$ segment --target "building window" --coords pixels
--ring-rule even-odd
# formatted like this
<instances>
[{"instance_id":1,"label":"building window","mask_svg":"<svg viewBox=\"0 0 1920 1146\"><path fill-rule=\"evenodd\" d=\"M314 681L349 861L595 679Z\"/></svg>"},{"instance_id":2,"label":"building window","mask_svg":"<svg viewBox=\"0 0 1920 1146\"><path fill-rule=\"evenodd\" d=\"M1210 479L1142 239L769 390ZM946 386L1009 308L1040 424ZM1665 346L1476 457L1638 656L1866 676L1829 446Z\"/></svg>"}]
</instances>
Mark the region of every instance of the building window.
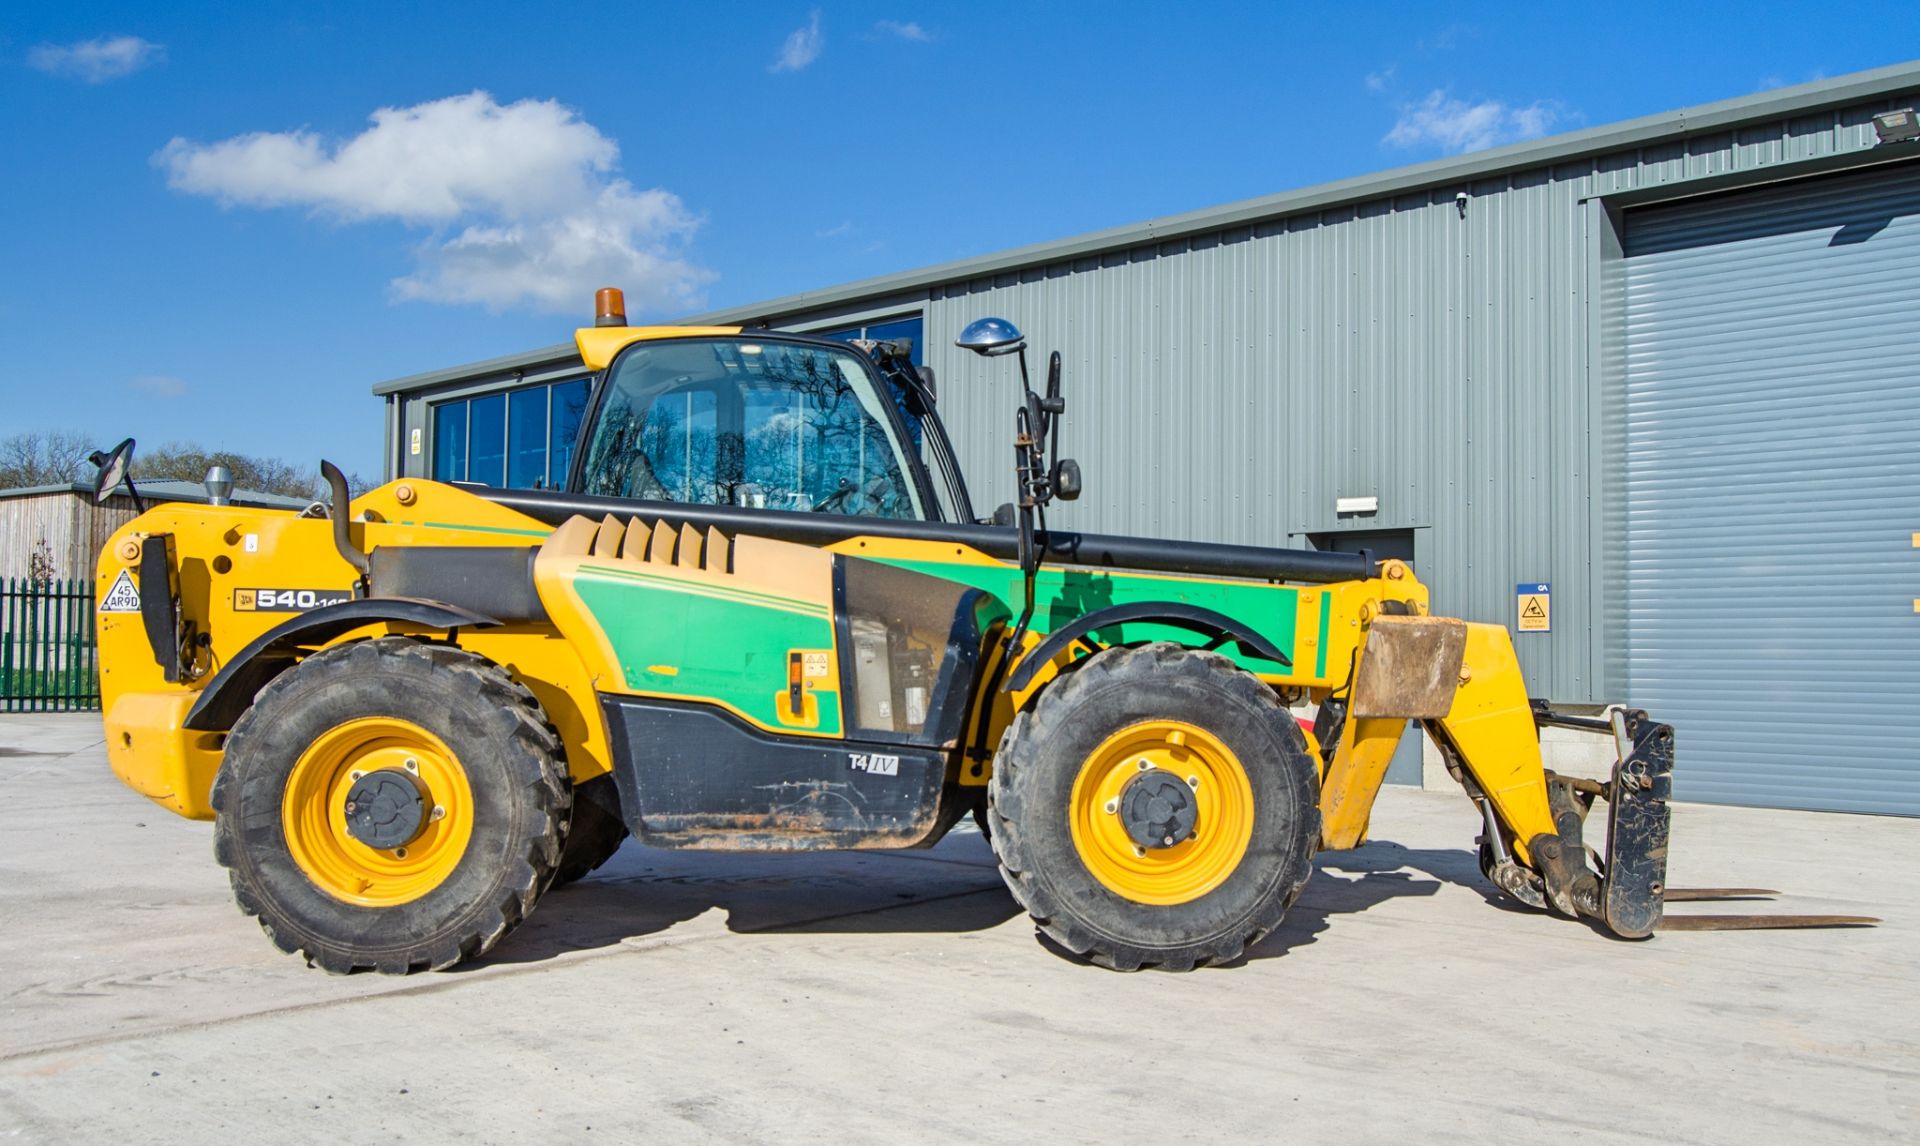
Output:
<instances>
[{"instance_id":1,"label":"building window","mask_svg":"<svg viewBox=\"0 0 1920 1146\"><path fill-rule=\"evenodd\" d=\"M590 392L590 379L583 378L521 387L510 391L439 403L432 407L433 453L430 470L435 480L468 482L511 488L563 488L575 443Z\"/></svg>"},{"instance_id":2,"label":"building window","mask_svg":"<svg viewBox=\"0 0 1920 1146\"><path fill-rule=\"evenodd\" d=\"M878 341L907 338L912 339L911 359L916 366L923 363L923 320L921 315L915 315L841 329L817 332L820 336L846 342L861 338Z\"/></svg>"}]
</instances>

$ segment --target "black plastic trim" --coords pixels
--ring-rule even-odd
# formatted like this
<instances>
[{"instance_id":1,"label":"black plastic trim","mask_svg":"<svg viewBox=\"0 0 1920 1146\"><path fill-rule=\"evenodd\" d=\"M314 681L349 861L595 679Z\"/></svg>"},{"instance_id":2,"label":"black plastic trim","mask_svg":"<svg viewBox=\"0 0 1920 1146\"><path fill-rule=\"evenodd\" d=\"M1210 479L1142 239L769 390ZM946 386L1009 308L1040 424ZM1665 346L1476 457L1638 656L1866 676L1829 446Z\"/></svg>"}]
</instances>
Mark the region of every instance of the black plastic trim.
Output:
<instances>
[{"instance_id":1,"label":"black plastic trim","mask_svg":"<svg viewBox=\"0 0 1920 1146\"><path fill-rule=\"evenodd\" d=\"M141 543L139 562L140 590L140 610L144 631L151 650L166 682L177 683L181 677L181 661L179 615L172 536L166 533L148 535Z\"/></svg>"},{"instance_id":2,"label":"black plastic trim","mask_svg":"<svg viewBox=\"0 0 1920 1146\"><path fill-rule=\"evenodd\" d=\"M539 547L447 546L388 545L372 550L370 579L374 598L403 598L432 601L467 610L503 623L544 623L550 619L536 589L533 570Z\"/></svg>"},{"instance_id":3,"label":"black plastic trim","mask_svg":"<svg viewBox=\"0 0 1920 1146\"><path fill-rule=\"evenodd\" d=\"M402 598L369 598L325 606L291 617L255 639L226 663L201 692L182 723L186 729L198 731L224 731L230 729L265 684L300 658L300 649L321 645L355 628L378 622L402 622L448 631L461 627L490 627L499 624L495 619L469 610L429 600Z\"/></svg>"},{"instance_id":4,"label":"black plastic trim","mask_svg":"<svg viewBox=\"0 0 1920 1146\"><path fill-rule=\"evenodd\" d=\"M722 850L800 850L922 847L935 842L950 820L941 816L949 754L943 750L907 744L770 733L711 705L602 693L600 699L608 730L622 812L629 830L649 846Z\"/></svg>"},{"instance_id":5,"label":"black plastic trim","mask_svg":"<svg viewBox=\"0 0 1920 1146\"><path fill-rule=\"evenodd\" d=\"M653 519L818 546L861 537L880 537L966 545L998 560L1018 559L1018 533L1014 527L861 517L652 501L558 492L486 488L469 492L556 527L571 517L640 514ZM1359 554L1088 534L1048 529L1037 535L1046 562L1091 567L1313 583L1332 583L1367 579L1373 572L1366 558Z\"/></svg>"},{"instance_id":6,"label":"black plastic trim","mask_svg":"<svg viewBox=\"0 0 1920 1146\"><path fill-rule=\"evenodd\" d=\"M1291 659L1269 640L1242 623L1213 610L1178 602L1132 602L1090 612L1053 631L1020 661L1004 686L1007 691L1019 691L1025 688L1040 667L1067 649L1075 640L1096 629L1131 622L1150 622L1183 629L1217 639L1224 638L1234 641L1250 654L1291 668Z\"/></svg>"}]
</instances>

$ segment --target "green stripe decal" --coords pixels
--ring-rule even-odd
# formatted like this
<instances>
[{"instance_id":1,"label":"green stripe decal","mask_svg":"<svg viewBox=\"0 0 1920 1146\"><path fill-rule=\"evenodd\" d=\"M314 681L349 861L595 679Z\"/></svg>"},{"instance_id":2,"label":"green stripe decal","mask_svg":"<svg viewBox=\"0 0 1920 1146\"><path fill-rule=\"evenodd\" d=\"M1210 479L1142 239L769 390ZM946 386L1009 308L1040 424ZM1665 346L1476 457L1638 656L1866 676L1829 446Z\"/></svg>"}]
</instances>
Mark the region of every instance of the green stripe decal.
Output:
<instances>
[{"instance_id":1,"label":"green stripe decal","mask_svg":"<svg viewBox=\"0 0 1920 1146\"><path fill-rule=\"evenodd\" d=\"M1043 635L1087 613L1113 605L1154 601L1186 603L1217 611L1255 629L1290 658L1294 658L1300 589L1262 582L1202 581L1147 575L1119 575L1095 569L1048 566L1038 573L1032 631ZM881 558L886 563L979 588L1000 600L1016 616L1024 593L1021 575L1016 566L890 558ZM1094 634L1103 641L1168 640L1190 645L1198 642L1190 631L1144 622L1128 622L1117 635L1112 627ZM1257 657L1244 656L1231 644L1218 650L1248 670L1271 677L1297 675L1298 669L1286 669Z\"/></svg>"},{"instance_id":2,"label":"green stripe decal","mask_svg":"<svg viewBox=\"0 0 1920 1146\"><path fill-rule=\"evenodd\" d=\"M834 627L828 605L715 586L710 582L668 577L636 569L581 566L573 584L588 612L604 631L616 657L627 689L698 701L718 701L771 728L794 727L781 720L789 650L834 648ZM813 693L819 706L820 726L803 730L837 736L843 731L839 694L821 689ZM660 664L679 670L673 676L649 671Z\"/></svg>"},{"instance_id":3,"label":"green stripe decal","mask_svg":"<svg viewBox=\"0 0 1920 1146\"><path fill-rule=\"evenodd\" d=\"M825 603L767 593L738 586L701 579L677 577L648 571L632 565L614 567L582 564L581 572L619 579L626 579L669 588L675 591L714 597L762 607L782 609L815 615L830 616L830 608Z\"/></svg>"},{"instance_id":4,"label":"green stripe decal","mask_svg":"<svg viewBox=\"0 0 1920 1146\"><path fill-rule=\"evenodd\" d=\"M1322 592L1319 596L1319 604L1318 647L1315 674L1316 678L1325 679L1327 671L1328 645L1330 633L1330 594Z\"/></svg>"},{"instance_id":5,"label":"green stripe decal","mask_svg":"<svg viewBox=\"0 0 1920 1146\"><path fill-rule=\"evenodd\" d=\"M415 526L444 530L542 538L550 536L552 530L533 530L454 523L400 521L396 523L403 526Z\"/></svg>"}]
</instances>

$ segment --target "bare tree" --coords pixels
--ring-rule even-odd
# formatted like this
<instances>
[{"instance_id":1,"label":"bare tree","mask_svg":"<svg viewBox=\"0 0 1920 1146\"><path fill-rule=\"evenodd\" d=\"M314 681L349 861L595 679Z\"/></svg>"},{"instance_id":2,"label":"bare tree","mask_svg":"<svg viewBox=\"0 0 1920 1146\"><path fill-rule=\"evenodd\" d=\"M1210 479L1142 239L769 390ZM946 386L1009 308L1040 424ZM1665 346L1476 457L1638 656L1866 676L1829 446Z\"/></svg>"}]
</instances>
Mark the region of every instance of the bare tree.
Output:
<instances>
[{"instance_id":1,"label":"bare tree","mask_svg":"<svg viewBox=\"0 0 1920 1146\"><path fill-rule=\"evenodd\" d=\"M0 440L0 488L19 488L31 486L72 483L91 473L87 459L93 447L85 435L70 431L31 431L12 435Z\"/></svg>"},{"instance_id":2,"label":"bare tree","mask_svg":"<svg viewBox=\"0 0 1920 1146\"><path fill-rule=\"evenodd\" d=\"M200 482L210 467L221 464L229 470L236 488L293 497L327 500L331 497L317 468L304 468L277 458L251 456L230 451L208 450L190 443L171 442L146 451L136 451L132 474L136 480L168 479ZM371 484L355 474L347 474L350 495L365 491Z\"/></svg>"}]
</instances>

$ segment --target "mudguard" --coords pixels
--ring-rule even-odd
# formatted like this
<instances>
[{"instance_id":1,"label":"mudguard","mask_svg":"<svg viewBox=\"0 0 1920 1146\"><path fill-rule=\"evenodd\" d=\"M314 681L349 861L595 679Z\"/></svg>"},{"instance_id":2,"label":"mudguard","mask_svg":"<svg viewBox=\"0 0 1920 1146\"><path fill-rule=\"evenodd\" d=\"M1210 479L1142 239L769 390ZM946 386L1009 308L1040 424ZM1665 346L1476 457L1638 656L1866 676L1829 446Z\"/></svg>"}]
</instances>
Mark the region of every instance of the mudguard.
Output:
<instances>
[{"instance_id":1,"label":"mudguard","mask_svg":"<svg viewBox=\"0 0 1920 1146\"><path fill-rule=\"evenodd\" d=\"M301 613L265 632L228 661L200 693L185 718L184 728L196 731L222 731L230 729L265 684L299 658L299 650L323 644L353 629L380 622L400 622L441 630L499 625L495 618L440 602L416 598L379 597L342 602Z\"/></svg>"},{"instance_id":2,"label":"mudguard","mask_svg":"<svg viewBox=\"0 0 1920 1146\"><path fill-rule=\"evenodd\" d=\"M1289 668L1292 660L1272 642L1249 627L1216 611L1184 603L1147 601L1121 604L1089 612L1054 630L1022 659L1003 687L1010 693L1025 689L1041 666L1067 650L1073 642L1092 631L1128 622L1151 622L1208 636L1215 646L1232 640L1247 653Z\"/></svg>"}]
</instances>

